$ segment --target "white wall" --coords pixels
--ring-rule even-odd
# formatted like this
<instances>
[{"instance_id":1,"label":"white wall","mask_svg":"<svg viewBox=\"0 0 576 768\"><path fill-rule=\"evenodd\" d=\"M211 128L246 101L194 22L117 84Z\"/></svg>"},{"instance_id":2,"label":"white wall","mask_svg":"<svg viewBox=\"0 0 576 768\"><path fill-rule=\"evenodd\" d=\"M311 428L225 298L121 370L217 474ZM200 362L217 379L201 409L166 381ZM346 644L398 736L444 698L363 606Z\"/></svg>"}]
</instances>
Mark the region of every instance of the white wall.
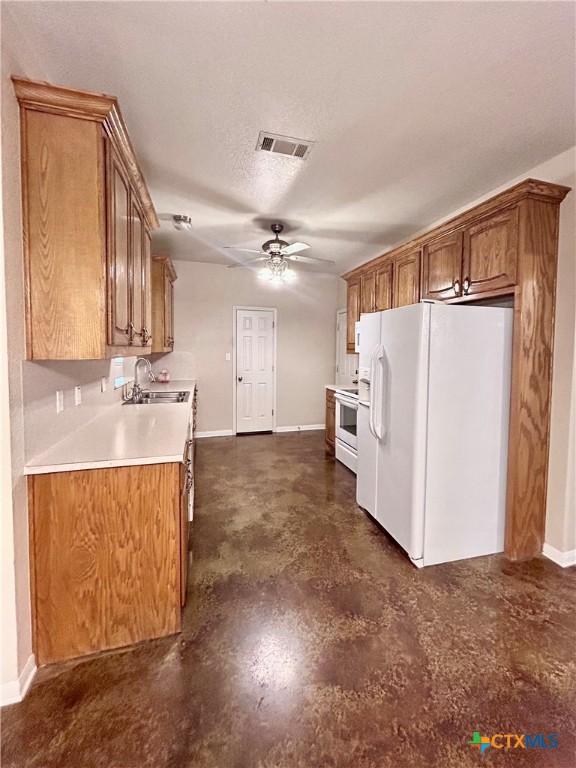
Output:
<instances>
[{"instance_id":1,"label":"white wall","mask_svg":"<svg viewBox=\"0 0 576 768\"><path fill-rule=\"evenodd\" d=\"M175 286L175 351L156 362L155 367L167 366L174 377L197 378L199 383L198 429L202 431L233 430L233 398L232 361L226 361L226 352L232 355L233 305L273 307L278 309L277 346L277 426L323 424L325 416L325 384L333 383L335 374L335 336L338 277L331 275L300 271L297 284L275 287L260 281L253 270L239 268L232 270L220 265L182 261L176 261L175 265L178 276Z\"/></svg>"},{"instance_id":2,"label":"white wall","mask_svg":"<svg viewBox=\"0 0 576 768\"><path fill-rule=\"evenodd\" d=\"M32 654L31 635L31 618L29 594L28 537L26 483L22 473L24 462L24 433L22 384L20 363L24 354L24 322L23 301L22 238L20 203L19 129L18 108L9 75L19 69L14 50L10 50L3 39L2 52L2 113L1 120L3 241L4 254L3 277L5 281L6 317L7 341L7 358L2 356L2 376L8 371L8 399L1 404L8 402L11 466L11 498L7 498L0 511L2 518L2 534L10 538L3 542L3 556L11 562L11 581L6 582L11 594L3 594L2 611L2 636L12 637L15 644L15 659L10 653L10 661L2 665L0 683L4 690L17 684L17 679Z\"/></svg>"}]
</instances>

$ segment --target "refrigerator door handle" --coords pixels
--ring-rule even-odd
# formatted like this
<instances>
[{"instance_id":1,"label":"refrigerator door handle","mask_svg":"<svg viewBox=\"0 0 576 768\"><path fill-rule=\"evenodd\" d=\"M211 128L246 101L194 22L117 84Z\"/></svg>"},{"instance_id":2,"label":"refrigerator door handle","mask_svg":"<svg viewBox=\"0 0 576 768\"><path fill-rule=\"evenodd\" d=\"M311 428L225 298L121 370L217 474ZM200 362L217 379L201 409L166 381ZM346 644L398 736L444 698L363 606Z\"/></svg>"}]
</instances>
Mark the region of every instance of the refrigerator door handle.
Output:
<instances>
[{"instance_id":1,"label":"refrigerator door handle","mask_svg":"<svg viewBox=\"0 0 576 768\"><path fill-rule=\"evenodd\" d=\"M384 404L383 400L385 391L384 382L384 368L382 364L384 357L384 347L379 344L374 353L373 385L378 395L374 397L377 402L377 409L374 414L373 421L375 437L379 440L383 440L385 433L382 418L384 410Z\"/></svg>"},{"instance_id":2,"label":"refrigerator door handle","mask_svg":"<svg viewBox=\"0 0 576 768\"><path fill-rule=\"evenodd\" d=\"M369 429L373 437L377 438L377 435L375 431L373 418L374 414L374 389L375 385L374 372L374 352L370 359L370 377L369 388L369 414L368 423Z\"/></svg>"},{"instance_id":3,"label":"refrigerator door handle","mask_svg":"<svg viewBox=\"0 0 576 768\"><path fill-rule=\"evenodd\" d=\"M378 345L373 352L371 359L371 376L370 399L369 427L371 432L376 439L380 440L384 437L382 424L377 425L376 418L378 412L380 422L383 408L382 399L383 395L382 378L383 371L380 362L384 356L384 349L382 345Z\"/></svg>"}]
</instances>

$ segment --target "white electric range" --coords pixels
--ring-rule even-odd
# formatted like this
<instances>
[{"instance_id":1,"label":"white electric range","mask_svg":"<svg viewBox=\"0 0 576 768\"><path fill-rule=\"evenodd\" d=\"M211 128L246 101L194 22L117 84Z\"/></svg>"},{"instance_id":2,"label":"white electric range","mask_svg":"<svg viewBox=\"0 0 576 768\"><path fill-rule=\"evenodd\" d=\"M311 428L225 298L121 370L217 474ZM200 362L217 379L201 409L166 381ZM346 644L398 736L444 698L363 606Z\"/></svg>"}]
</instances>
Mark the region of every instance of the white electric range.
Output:
<instances>
[{"instance_id":1,"label":"white electric range","mask_svg":"<svg viewBox=\"0 0 576 768\"><path fill-rule=\"evenodd\" d=\"M335 390L335 402L336 406L335 421L335 457L353 472L357 472L357 423L358 401L358 387L343 387Z\"/></svg>"}]
</instances>

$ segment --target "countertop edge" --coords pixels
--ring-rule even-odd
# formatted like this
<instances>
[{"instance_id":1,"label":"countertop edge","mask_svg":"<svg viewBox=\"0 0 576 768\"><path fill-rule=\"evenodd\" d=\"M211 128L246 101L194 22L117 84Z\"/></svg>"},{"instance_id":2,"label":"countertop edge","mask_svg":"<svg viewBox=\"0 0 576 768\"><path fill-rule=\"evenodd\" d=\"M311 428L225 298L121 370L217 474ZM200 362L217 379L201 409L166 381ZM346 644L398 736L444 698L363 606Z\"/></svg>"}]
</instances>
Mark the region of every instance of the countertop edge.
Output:
<instances>
[{"instance_id":1,"label":"countertop edge","mask_svg":"<svg viewBox=\"0 0 576 768\"><path fill-rule=\"evenodd\" d=\"M48 465L26 466L23 471L24 476L87 470L124 467L149 465L167 463L182 463L183 459L183 454L172 455L111 460L102 460L91 462L83 462L60 464Z\"/></svg>"}]
</instances>

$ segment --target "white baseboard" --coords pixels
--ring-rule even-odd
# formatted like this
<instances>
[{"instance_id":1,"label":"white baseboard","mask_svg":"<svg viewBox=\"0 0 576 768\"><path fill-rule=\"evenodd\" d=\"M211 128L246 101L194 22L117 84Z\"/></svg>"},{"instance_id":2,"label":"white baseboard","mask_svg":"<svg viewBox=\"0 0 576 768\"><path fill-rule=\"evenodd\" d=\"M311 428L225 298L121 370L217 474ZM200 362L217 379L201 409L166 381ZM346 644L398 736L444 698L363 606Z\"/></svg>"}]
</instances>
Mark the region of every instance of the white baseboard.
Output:
<instances>
[{"instance_id":1,"label":"white baseboard","mask_svg":"<svg viewBox=\"0 0 576 768\"><path fill-rule=\"evenodd\" d=\"M310 424L308 425L284 426L280 426L276 427L274 431L278 433L285 432L303 431L320 430L325 430L325 424Z\"/></svg>"},{"instance_id":2,"label":"white baseboard","mask_svg":"<svg viewBox=\"0 0 576 768\"><path fill-rule=\"evenodd\" d=\"M32 653L26 662L17 680L1 684L0 687L0 707L5 706L19 702L23 700L29 688L36 673L37 669L35 661L35 657Z\"/></svg>"},{"instance_id":3,"label":"white baseboard","mask_svg":"<svg viewBox=\"0 0 576 768\"><path fill-rule=\"evenodd\" d=\"M219 437L226 436L230 436L235 434L233 430L227 429L226 430L204 431L195 432L195 437L198 438Z\"/></svg>"},{"instance_id":4,"label":"white baseboard","mask_svg":"<svg viewBox=\"0 0 576 768\"><path fill-rule=\"evenodd\" d=\"M307 425L285 426L276 427L273 431L277 433L288 432L302 431L321 430L325 430L325 424L311 424ZM236 434L233 430L227 429L228 430L200 431L195 433L196 438L220 437L225 436L232 436Z\"/></svg>"},{"instance_id":5,"label":"white baseboard","mask_svg":"<svg viewBox=\"0 0 576 768\"><path fill-rule=\"evenodd\" d=\"M565 567L576 565L576 549L566 551L562 551L557 549L551 545L544 543L543 548L543 554L548 558L560 566Z\"/></svg>"}]
</instances>

